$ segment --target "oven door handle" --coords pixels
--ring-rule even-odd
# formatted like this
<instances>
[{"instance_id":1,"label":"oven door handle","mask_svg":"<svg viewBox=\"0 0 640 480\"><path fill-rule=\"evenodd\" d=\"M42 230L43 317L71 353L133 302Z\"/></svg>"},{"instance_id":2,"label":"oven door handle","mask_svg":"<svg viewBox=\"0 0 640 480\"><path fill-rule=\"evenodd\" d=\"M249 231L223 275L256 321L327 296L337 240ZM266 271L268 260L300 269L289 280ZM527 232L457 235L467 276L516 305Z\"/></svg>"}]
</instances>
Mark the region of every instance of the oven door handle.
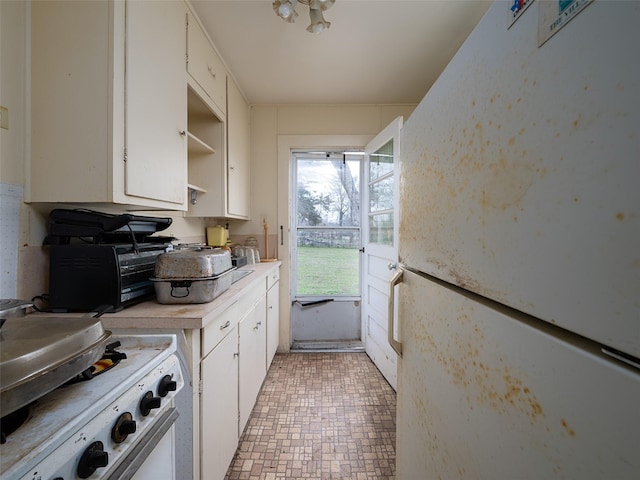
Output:
<instances>
[{"instance_id":1,"label":"oven door handle","mask_svg":"<svg viewBox=\"0 0 640 480\"><path fill-rule=\"evenodd\" d=\"M172 427L179 415L179 414L174 406L163 413L154 426L147 432L143 436L137 444L117 468L108 477L109 480L130 480L148 457L165 434Z\"/></svg>"}]
</instances>

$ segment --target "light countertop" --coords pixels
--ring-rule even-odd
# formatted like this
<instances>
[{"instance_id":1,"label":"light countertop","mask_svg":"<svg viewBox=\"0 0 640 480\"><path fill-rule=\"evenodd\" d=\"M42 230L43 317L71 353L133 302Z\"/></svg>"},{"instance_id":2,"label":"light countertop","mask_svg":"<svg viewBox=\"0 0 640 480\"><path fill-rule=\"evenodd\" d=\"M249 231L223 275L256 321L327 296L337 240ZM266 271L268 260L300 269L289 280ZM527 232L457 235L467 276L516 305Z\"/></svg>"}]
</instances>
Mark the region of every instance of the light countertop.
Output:
<instances>
[{"instance_id":1,"label":"light countertop","mask_svg":"<svg viewBox=\"0 0 640 480\"><path fill-rule=\"evenodd\" d=\"M155 299L143 302L124 309L116 313L105 313L101 318L104 328L113 329L200 329L215 319L238 299L243 293L263 282L266 290L266 279L269 274L280 267L281 262L277 261L243 266L240 270L253 270L253 272L231 285L229 289L211 302L203 304L181 304L171 305L161 304Z\"/></svg>"}]
</instances>

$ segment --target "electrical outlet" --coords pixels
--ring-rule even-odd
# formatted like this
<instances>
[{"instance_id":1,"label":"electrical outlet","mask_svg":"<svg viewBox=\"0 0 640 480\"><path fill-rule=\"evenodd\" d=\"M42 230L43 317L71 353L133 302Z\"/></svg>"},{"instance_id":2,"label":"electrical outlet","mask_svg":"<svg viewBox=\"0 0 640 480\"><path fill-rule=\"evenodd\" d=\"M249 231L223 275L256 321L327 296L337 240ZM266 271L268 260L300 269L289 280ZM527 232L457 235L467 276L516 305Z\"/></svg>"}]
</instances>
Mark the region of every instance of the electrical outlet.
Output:
<instances>
[{"instance_id":1,"label":"electrical outlet","mask_svg":"<svg viewBox=\"0 0 640 480\"><path fill-rule=\"evenodd\" d=\"M3 106L0 106L0 128L2 128L8 130L9 126L9 115L8 108Z\"/></svg>"}]
</instances>

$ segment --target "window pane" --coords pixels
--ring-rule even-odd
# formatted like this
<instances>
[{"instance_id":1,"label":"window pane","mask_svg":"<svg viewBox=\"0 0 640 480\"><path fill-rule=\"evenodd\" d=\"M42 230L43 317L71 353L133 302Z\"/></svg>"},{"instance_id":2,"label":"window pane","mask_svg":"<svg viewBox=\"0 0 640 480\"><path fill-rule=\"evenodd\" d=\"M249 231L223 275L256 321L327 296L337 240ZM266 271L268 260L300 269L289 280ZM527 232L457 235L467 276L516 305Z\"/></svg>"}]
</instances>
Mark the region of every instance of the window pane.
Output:
<instances>
[{"instance_id":1,"label":"window pane","mask_svg":"<svg viewBox=\"0 0 640 480\"><path fill-rule=\"evenodd\" d=\"M360 234L359 229L312 229L307 228L298 230L297 255L297 271L296 296L358 296L360 292L359 278L360 266Z\"/></svg>"},{"instance_id":2,"label":"window pane","mask_svg":"<svg viewBox=\"0 0 640 480\"><path fill-rule=\"evenodd\" d=\"M344 161L340 159L316 159L298 159L297 166L297 225L302 226L360 226L360 161Z\"/></svg>"},{"instance_id":3,"label":"window pane","mask_svg":"<svg viewBox=\"0 0 640 480\"><path fill-rule=\"evenodd\" d=\"M370 212L374 212L384 210L389 210L393 209L393 177L390 177L375 183L374 183L369 186Z\"/></svg>"},{"instance_id":4,"label":"window pane","mask_svg":"<svg viewBox=\"0 0 640 480\"><path fill-rule=\"evenodd\" d=\"M369 173L370 182L388 173L393 171L393 140L390 141L374 153L370 154Z\"/></svg>"},{"instance_id":5,"label":"window pane","mask_svg":"<svg viewBox=\"0 0 640 480\"><path fill-rule=\"evenodd\" d=\"M384 213L382 214L373 214L369 216L369 242L379 244L393 246L393 213Z\"/></svg>"}]
</instances>

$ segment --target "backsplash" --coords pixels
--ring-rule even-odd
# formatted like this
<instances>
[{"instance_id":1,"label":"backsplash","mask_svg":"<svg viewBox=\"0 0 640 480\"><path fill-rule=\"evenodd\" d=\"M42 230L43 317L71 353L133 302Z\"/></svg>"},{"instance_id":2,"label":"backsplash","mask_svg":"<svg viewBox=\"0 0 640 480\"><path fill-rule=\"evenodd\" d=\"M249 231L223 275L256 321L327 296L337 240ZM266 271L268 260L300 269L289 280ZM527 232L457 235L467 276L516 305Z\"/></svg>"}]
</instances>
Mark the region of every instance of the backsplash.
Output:
<instances>
[{"instance_id":1,"label":"backsplash","mask_svg":"<svg viewBox=\"0 0 640 480\"><path fill-rule=\"evenodd\" d=\"M49 210L38 208L38 215L31 206L23 205L30 220L23 220L30 224L31 235L26 236L32 240L21 242L17 240L11 243L15 248L17 255L13 254L15 266L10 269L11 275L14 279L11 284L15 286L14 294L7 296L3 294L3 298L16 298L27 300L49 293L49 256L48 247L42 245L47 228L46 223ZM183 217L180 212L166 212L135 212L144 215L171 217L173 221L172 225L166 230L158 234L165 236L171 236L176 238L175 243L206 243L206 227L215 225L220 223L221 219ZM265 258L265 243L264 232L252 234L234 235L232 227L230 239L232 243L244 245L250 237L256 237L261 258ZM268 258L278 258L279 239L277 234L270 234L268 238L269 250ZM5 231L3 217L3 236ZM100 212L100 208L91 207Z\"/></svg>"},{"instance_id":2,"label":"backsplash","mask_svg":"<svg viewBox=\"0 0 640 480\"><path fill-rule=\"evenodd\" d=\"M20 185L16 185L8 183L0 183L0 268L1 272L0 287L0 298L16 298L17 294L17 246L19 242L19 227L20 205L22 198L23 187Z\"/></svg>"}]
</instances>

